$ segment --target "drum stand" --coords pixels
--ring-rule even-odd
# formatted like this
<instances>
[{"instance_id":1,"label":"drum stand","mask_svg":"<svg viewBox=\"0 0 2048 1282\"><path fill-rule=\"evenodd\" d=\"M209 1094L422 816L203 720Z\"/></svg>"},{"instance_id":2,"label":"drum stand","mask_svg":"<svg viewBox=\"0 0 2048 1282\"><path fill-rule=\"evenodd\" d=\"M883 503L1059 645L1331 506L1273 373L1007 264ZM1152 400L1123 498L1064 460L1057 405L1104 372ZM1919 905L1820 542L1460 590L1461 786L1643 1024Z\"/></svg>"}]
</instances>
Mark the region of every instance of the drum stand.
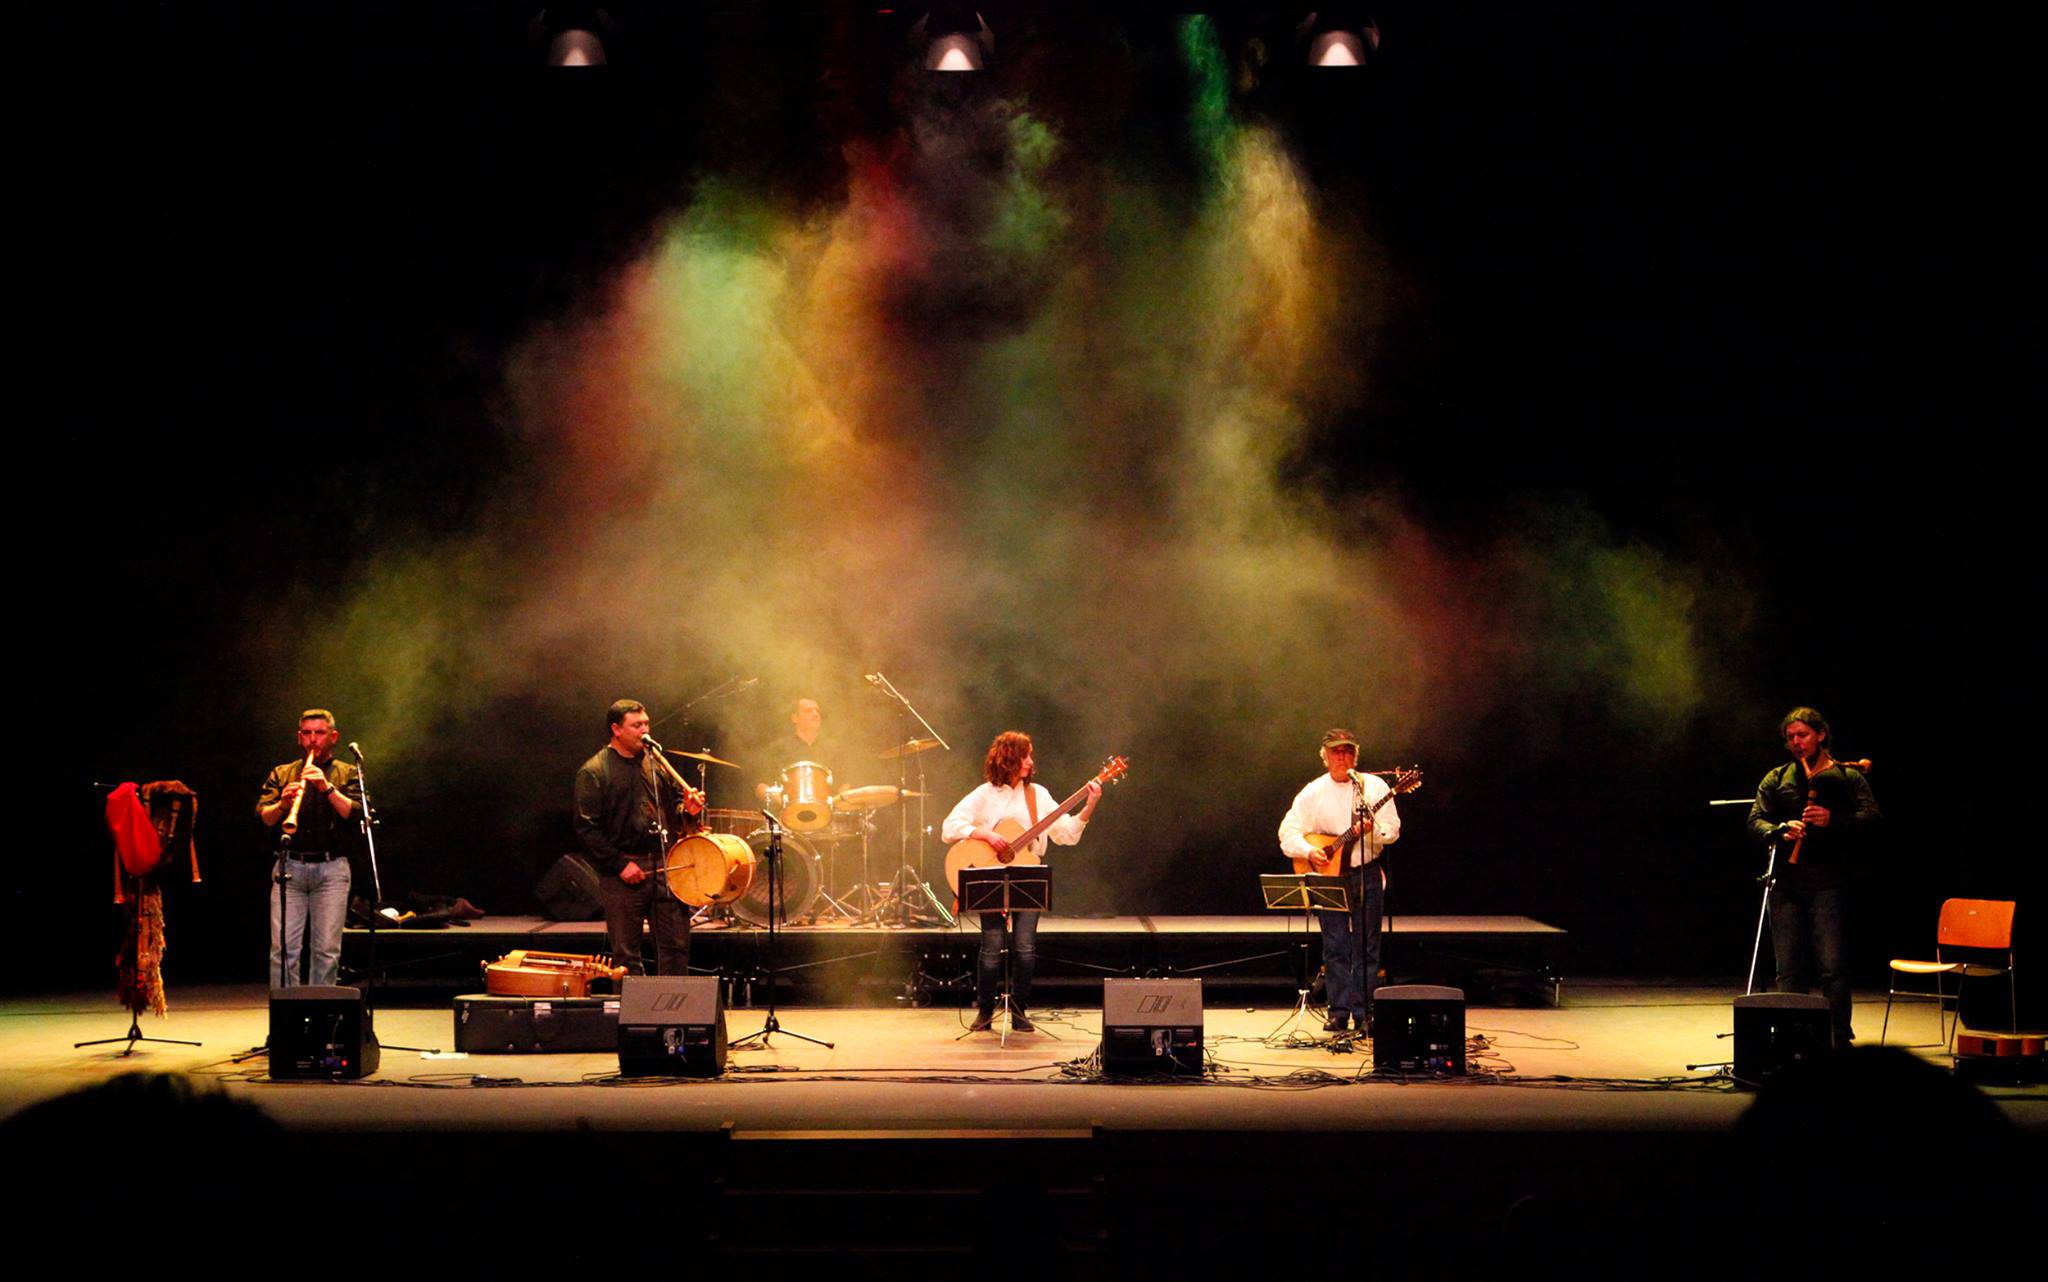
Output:
<instances>
[{"instance_id":1,"label":"drum stand","mask_svg":"<svg viewBox=\"0 0 2048 1282\"><path fill-rule=\"evenodd\" d=\"M781 871L783 826L772 814L763 810L768 821L770 838L767 853L769 876L767 911L769 937L767 979L767 1010L763 1029L730 1042L730 1048L735 1048L758 1039L762 1048L769 1048L769 1036L778 1033L832 1049L833 1043L782 1029L776 1014L777 978L780 972L779 925L781 914Z\"/></svg>"}]
</instances>

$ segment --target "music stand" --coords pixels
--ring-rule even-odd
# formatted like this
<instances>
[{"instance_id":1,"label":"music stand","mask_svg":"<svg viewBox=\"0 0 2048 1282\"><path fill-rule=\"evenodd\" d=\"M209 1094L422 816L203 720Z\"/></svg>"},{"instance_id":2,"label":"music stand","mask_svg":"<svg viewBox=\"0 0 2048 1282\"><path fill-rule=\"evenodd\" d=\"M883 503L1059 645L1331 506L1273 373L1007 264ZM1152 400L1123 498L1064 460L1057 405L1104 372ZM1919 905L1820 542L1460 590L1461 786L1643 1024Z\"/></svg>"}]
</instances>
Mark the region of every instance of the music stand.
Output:
<instances>
[{"instance_id":1,"label":"music stand","mask_svg":"<svg viewBox=\"0 0 2048 1282\"><path fill-rule=\"evenodd\" d=\"M1016 911L1049 911L1051 899L1050 867L1041 864L972 866L959 870L960 914L999 912L1007 918ZM1011 1029L1012 959L1006 922L1002 988L999 996L1000 1042L1005 1046Z\"/></svg>"},{"instance_id":2,"label":"music stand","mask_svg":"<svg viewBox=\"0 0 2048 1282\"><path fill-rule=\"evenodd\" d=\"M1307 937L1310 911L1349 912L1348 879L1341 875L1317 874L1260 874L1260 885L1265 908L1276 911L1301 911L1304 916L1304 934L1298 947L1298 1001L1291 1015L1264 1040L1269 1044L1286 1032L1290 1038L1299 1030L1293 1027L1309 1016L1312 983L1308 972L1308 948Z\"/></svg>"}]
</instances>

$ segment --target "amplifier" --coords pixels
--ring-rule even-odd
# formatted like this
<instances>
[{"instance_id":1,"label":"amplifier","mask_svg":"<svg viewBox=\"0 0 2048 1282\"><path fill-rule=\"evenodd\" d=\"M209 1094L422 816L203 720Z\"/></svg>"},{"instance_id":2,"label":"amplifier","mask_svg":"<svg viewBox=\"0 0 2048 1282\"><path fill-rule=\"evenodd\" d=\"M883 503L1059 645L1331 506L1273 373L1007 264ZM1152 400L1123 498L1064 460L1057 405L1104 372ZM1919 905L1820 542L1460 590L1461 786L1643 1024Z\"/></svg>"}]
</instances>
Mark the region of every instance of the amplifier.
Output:
<instances>
[{"instance_id":1,"label":"amplifier","mask_svg":"<svg viewBox=\"0 0 2048 1282\"><path fill-rule=\"evenodd\" d=\"M270 990L267 1062L271 1079L306 1080L355 1080L376 1071L381 1059L380 1048L371 1025L371 1017L358 988L338 986L299 986Z\"/></svg>"},{"instance_id":2,"label":"amplifier","mask_svg":"<svg viewBox=\"0 0 2048 1282\"><path fill-rule=\"evenodd\" d=\"M1738 1082L1754 1086L1793 1064L1824 1056L1830 1051L1832 1038L1829 1008L1826 999L1812 994L1770 993L1735 997L1733 1004L1734 1053L1732 1072Z\"/></svg>"},{"instance_id":3,"label":"amplifier","mask_svg":"<svg viewBox=\"0 0 2048 1282\"><path fill-rule=\"evenodd\" d=\"M1202 987L1200 979L1108 979L1103 981L1103 1036L1101 1050L1103 1072L1114 1075L1173 1074L1201 1075L1204 1071L1203 1035L1204 1021Z\"/></svg>"},{"instance_id":4,"label":"amplifier","mask_svg":"<svg viewBox=\"0 0 2048 1282\"><path fill-rule=\"evenodd\" d=\"M621 1076L673 1076L716 1077L725 1071L728 1051L721 985L716 976L628 976L622 983L619 1001L617 1046Z\"/></svg>"},{"instance_id":5,"label":"amplifier","mask_svg":"<svg viewBox=\"0 0 2048 1282\"><path fill-rule=\"evenodd\" d=\"M1372 1018L1374 1071L1380 1073L1417 1073L1463 1075L1466 1071L1465 1044L1465 993L1456 987L1413 984L1381 987L1374 993Z\"/></svg>"}]
</instances>

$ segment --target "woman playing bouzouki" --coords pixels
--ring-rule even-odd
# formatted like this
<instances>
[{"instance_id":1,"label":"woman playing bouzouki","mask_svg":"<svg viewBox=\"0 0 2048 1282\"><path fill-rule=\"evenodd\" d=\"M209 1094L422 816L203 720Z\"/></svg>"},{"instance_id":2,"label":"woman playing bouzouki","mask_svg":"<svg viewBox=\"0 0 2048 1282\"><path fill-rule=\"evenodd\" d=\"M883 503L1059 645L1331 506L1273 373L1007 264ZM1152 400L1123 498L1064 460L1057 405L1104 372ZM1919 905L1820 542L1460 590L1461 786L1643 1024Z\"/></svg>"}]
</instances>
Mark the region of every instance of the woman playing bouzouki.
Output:
<instances>
[{"instance_id":1,"label":"woman playing bouzouki","mask_svg":"<svg viewBox=\"0 0 2048 1282\"><path fill-rule=\"evenodd\" d=\"M1007 730L992 741L984 763L985 782L964 797L946 817L941 838L949 844L973 840L985 844L999 862L1010 862L1013 854L1009 838L1038 825L1058 804L1047 790L1033 781L1033 746L1029 735ZM1026 1013L1036 956L1037 910L1010 913L1010 945L1012 966L1011 1027L1014 1032L1035 1031ZM1004 913L982 913L977 973L977 1015L971 1028L977 1032L991 1027L995 1013L995 999L1001 975L1005 930ZM1066 847L1077 844L1100 799L1102 786L1093 780L1085 787L1086 800L1078 813L1062 815L1047 827L1045 837ZM1043 837L1015 855L1036 855L1042 848Z\"/></svg>"}]
</instances>

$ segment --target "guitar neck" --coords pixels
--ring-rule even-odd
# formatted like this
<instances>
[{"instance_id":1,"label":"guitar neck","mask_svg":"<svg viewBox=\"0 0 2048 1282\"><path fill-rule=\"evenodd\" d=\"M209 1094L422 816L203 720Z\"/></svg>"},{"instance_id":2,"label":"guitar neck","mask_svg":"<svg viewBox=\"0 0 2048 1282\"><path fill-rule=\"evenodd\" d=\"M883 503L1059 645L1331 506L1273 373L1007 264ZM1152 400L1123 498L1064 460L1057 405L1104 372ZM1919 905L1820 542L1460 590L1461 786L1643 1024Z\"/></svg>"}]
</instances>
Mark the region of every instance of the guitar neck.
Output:
<instances>
[{"instance_id":1,"label":"guitar neck","mask_svg":"<svg viewBox=\"0 0 2048 1282\"><path fill-rule=\"evenodd\" d=\"M1049 829L1051 825L1066 814L1086 793L1089 784L1085 784L1064 801L1050 811L1029 829L1009 842L1012 847L1022 849L1030 846ZM1028 781L1020 785L1026 789L1036 786Z\"/></svg>"}]
</instances>

